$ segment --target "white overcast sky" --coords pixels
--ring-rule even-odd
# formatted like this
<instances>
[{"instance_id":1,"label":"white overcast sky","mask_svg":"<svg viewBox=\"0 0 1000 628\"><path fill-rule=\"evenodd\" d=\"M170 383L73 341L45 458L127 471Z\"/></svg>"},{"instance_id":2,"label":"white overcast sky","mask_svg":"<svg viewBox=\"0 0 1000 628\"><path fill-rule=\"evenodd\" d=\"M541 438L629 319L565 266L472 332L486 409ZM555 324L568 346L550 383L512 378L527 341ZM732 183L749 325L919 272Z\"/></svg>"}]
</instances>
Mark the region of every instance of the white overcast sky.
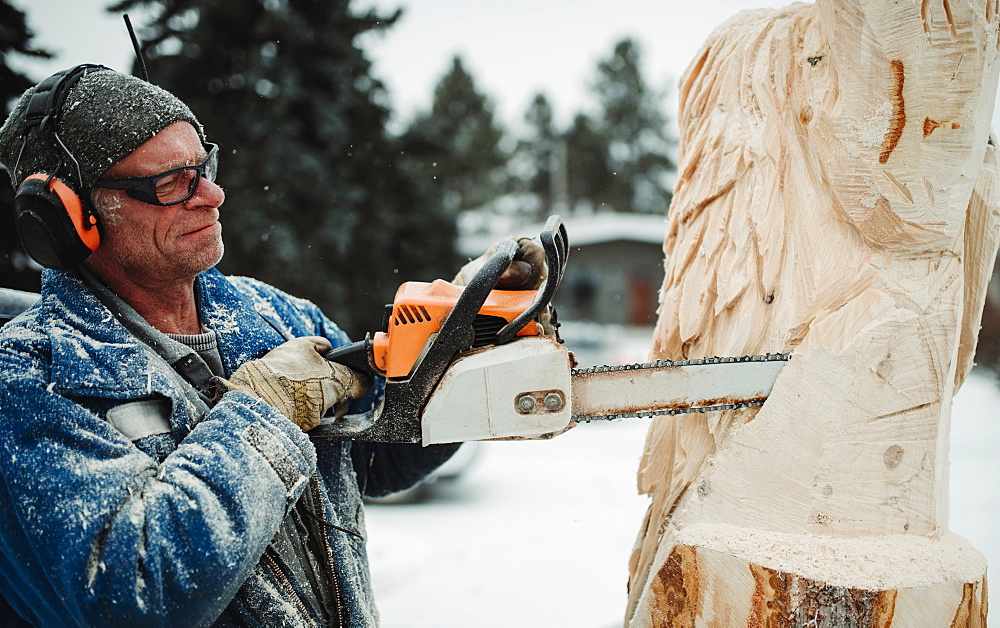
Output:
<instances>
[{"instance_id":1,"label":"white overcast sky","mask_svg":"<svg viewBox=\"0 0 1000 628\"><path fill-rule=\"evenodd\" d=\"M405 11L400 20L383 34L362 41L374 65L373 73L387 85L397 120L405 123L417 109L429 109L434 85L447 70L454 55L460 54L482 90L494 101L499 117L507 123L519 122L536 91L546 91L561 122L589 104L588 86L595 75L597 61L610 55L616 41L630 35L642 46L645 78L654 89L671 89L710 31L741 9L789 4L781 1L753 0L497 0L488 3L465 0L356 0L355 8L375 6L387 13L399 6ZM11 0L27 14L38 45L57 54L53 60L21 66L38 80L57 70L80 63L101 63L123 71L129 69L133 53L121 16L106 13L110 0ZM133 24L142 24L141 15L132 14ZM155 66L149 69L155 83Z\"/></svg>"},{"instance_id":2,"label":"white overcast sky","mask_svg":"<svg viewBox=\"0 0 1000 628\"><path fill-rule=\"evenodd\" d=\"M402 18L383 35L362 40L374 67L372 72L388 86L396 122L406 123L416 111L429 109L434 85L447 70L454 55L460 54L482 90L494 101L499 118L510 125L518 124L535 92L544 91L554 105L558 121L564 125L574 113L591 105L588 89L598 61L609 56L615 42L629 35L641 43L645 77L652 88L672 91L677 80L711 30L743 9L786 6L789 2L773 0L496 0L486 3L463 0L356 0L355 7L375 6L387 12L397 6L405 9ZM123 71L129 69L133 53L121 16L105 12L110 0L11 0L27 14L38 45L57 54L52 61L20 66L39 80L54 71L80 63L101 63ZM132 14L133 23L142 24L141 15ZM149 68L155 83L155 67Z\"/></svg>"}]
</instances>

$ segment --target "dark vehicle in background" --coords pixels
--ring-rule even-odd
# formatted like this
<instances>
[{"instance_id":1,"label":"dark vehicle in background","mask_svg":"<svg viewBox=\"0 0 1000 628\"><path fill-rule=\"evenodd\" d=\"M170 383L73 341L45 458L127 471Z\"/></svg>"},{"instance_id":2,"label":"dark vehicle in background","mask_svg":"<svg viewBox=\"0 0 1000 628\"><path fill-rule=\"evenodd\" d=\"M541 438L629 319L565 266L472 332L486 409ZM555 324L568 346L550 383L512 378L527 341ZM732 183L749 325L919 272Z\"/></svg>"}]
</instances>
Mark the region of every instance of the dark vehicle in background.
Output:
<instances>
[{"instance_id":1,"label":"dark vehicle in background","mask_svg":"<svg viewBox=\"0 0 1000 628\"><path fill-rule=\"evenodd\" d=\"M6 288L0 288L0 325L3 325L32 305L40 297L36 293L10 289Z\"/></svg>"}]
</instances>

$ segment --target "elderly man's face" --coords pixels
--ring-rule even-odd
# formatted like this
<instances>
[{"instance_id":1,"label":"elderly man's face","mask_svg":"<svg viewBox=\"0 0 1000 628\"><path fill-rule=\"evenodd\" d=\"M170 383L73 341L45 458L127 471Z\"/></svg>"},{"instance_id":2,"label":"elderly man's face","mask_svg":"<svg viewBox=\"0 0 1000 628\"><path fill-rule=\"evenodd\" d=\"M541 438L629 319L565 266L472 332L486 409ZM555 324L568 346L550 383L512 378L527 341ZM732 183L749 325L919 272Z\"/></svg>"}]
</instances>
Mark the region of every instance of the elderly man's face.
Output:
<instances>
[{"instance_id":1,"label":"elderly man's face","mask_svg":"<svg viewBox=\"0 0 1000 628\"><path fill-rule=\"evenodd\" d=\"M223 253L218 209L226 197L219 186L202 178L193 196L186 201L168 206L156 206L128 197L124 192L116 190L102 190L115 209L103 222L101 244L90 258L91 265L108 280L109 275L123 276L138 284L154 284L192 277L218 263ZM122 178L152 175L178 167L199 164L206 158L206 152L194 127L186 121L179 121L168 126L108 170L104 178Z\"/></svg>"}]
</instances>

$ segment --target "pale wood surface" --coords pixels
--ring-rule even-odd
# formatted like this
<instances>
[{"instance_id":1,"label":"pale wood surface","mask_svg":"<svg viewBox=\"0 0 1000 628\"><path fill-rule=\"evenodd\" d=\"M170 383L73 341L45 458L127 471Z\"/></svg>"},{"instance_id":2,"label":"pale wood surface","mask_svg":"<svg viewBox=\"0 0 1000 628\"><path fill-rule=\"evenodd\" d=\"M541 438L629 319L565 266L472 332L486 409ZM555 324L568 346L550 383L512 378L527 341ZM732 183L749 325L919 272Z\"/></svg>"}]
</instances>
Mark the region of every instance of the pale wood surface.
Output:
<instances>
[{"instance_id":1,"label":"pale wood surface","mask_svg":"<svg viewBox=\"0 0 1000 628\"><path fill-rule=\"evenodd\" d=\"M669 217L664 281L652 357L670 359L794 351L765 408L654 421L640 468L639 488L653 498L632 559L628 619L636 625L656 624L662 595L654 585L687 526L713 524L791 535L855 538L912 534L938 540L947 528L948 429L951 398L971 367L984 295L1000 233L997 150L988 139L997 81L1000 11L996 0L867 2L834 0L742 13L716 30L682 79L680 89L680 175Z\"/></svg>"}]
</instances>

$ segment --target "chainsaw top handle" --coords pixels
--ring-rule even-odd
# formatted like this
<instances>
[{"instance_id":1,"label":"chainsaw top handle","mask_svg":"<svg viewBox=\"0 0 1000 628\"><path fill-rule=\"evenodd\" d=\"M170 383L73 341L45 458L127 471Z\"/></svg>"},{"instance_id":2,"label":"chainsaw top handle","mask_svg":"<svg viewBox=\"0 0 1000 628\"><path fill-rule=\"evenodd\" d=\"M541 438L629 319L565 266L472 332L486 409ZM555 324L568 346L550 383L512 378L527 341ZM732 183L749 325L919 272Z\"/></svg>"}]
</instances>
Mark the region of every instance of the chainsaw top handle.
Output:
<instances>
[{"instance_id":1,"label":"chainsaw top handle","mask_svg":"<svg viewBox=\"0 0 1000 628\"><path fill-rule=\"evenodd\" d=\"M552 215L548 219L539 237L545 253L547 270L547 276L544 286L537 294L530 307L519 315L498 332L496 344L504 344L514 339L516 335L526 324L532 320L550 303L553 296L560 283L565 270L568 253L568 239L565 227L558 215Z\"/></svg>"},{"instance_id":2,"label":"chainsaw top handle","mask_svg":"<svg viewBox=\"0 0 1000 628\"><path fill-rule=\"evenodd\" d=\"M511 266L518 248L516 241L512 239L501 242L494 253L467 284L452 310L444 321L436 338L415 368L409 379L412 394L416 393L426 400L457 354L472 347L475 337L474 323L484 303L505 271ZM508 340L498 340L498 344L511 340L520 329L537 315L549 302L562 277L567 250L565 229L559 216L551 216L540 236L546 255L548 274L544 289L540 291L528 309L503 328L500 333L509 335Z\"/></svg>"},{"instance_id":3,"label":"chainsaw top handle","mask_svg":"<svg viewBox=\"0 0 1000 628\"><path fill-rule=\"evenodd\" d=\"M511 265L518 248L514 240L504 240L463 290L454 307L442 324L436 339L411 375L411 380L419 379L420 371L444 371L453 356L458 352L471 348L474 338L473 324L479 311L498 280ZM373 376L381 375L381 371L372 363L371 336L367 333L364 339L330 350L322 355L326 359L349 367L356 371Z\"/></svg>"},{"instance_id":4,"label":"chainsaw top handle","mask_svg":"<svg viewBox=\"0 0 1000 628\"><path fill-rule=\"evenodd\" d=\"M512 264L517 251L515 240L504 240L468 284L444 323L434 344L443 344L436 349L448 351L448 360L457 352L465 350L472 346L474 335L473 326L477 315L501 276ZM545 255L547 277L542 289L538 290L530 306L503 327L497 334L496 344L504 344L514 339L519 331L539 314L550 302L560 283L565 270L568 253L568 240L565 227L557 214L549 217L539 236ZM357 371L373 376L379 375L380 371L372 362L371 337L367 334L365 339L332 350L323 355L326 359L343 364ZM445 338L454 336L453 341L467 344L452 350Z\"/></svg>"},{"instance_id":5,"label":"chainsaw top handle","mask_svg":"<svg viewBox=\"0 0 1000 628\"><path fill-rule=\"evenodd\" d=\"M437 335L408 377L404 379L386 379L384 397L380 406L361 415L350 415L339 421L326 421L310 432L311 437L323 440L360 440L380 442L421 442L420 414L430 396L457 354L471 348L475 338L475 320L497 282L513 262L518 247L516 240L510 239L502 242L465 287L442 324ZM529 308L501 330L510 339L548 304L562 277L567 253L566 234L558 215L548 220L540 238L545 251L548 274L544 289L539 291ZM374 373L368 360L370 339L366 339L326 353L324 357L356 369Z\"/></svg>"}]
</instances>

